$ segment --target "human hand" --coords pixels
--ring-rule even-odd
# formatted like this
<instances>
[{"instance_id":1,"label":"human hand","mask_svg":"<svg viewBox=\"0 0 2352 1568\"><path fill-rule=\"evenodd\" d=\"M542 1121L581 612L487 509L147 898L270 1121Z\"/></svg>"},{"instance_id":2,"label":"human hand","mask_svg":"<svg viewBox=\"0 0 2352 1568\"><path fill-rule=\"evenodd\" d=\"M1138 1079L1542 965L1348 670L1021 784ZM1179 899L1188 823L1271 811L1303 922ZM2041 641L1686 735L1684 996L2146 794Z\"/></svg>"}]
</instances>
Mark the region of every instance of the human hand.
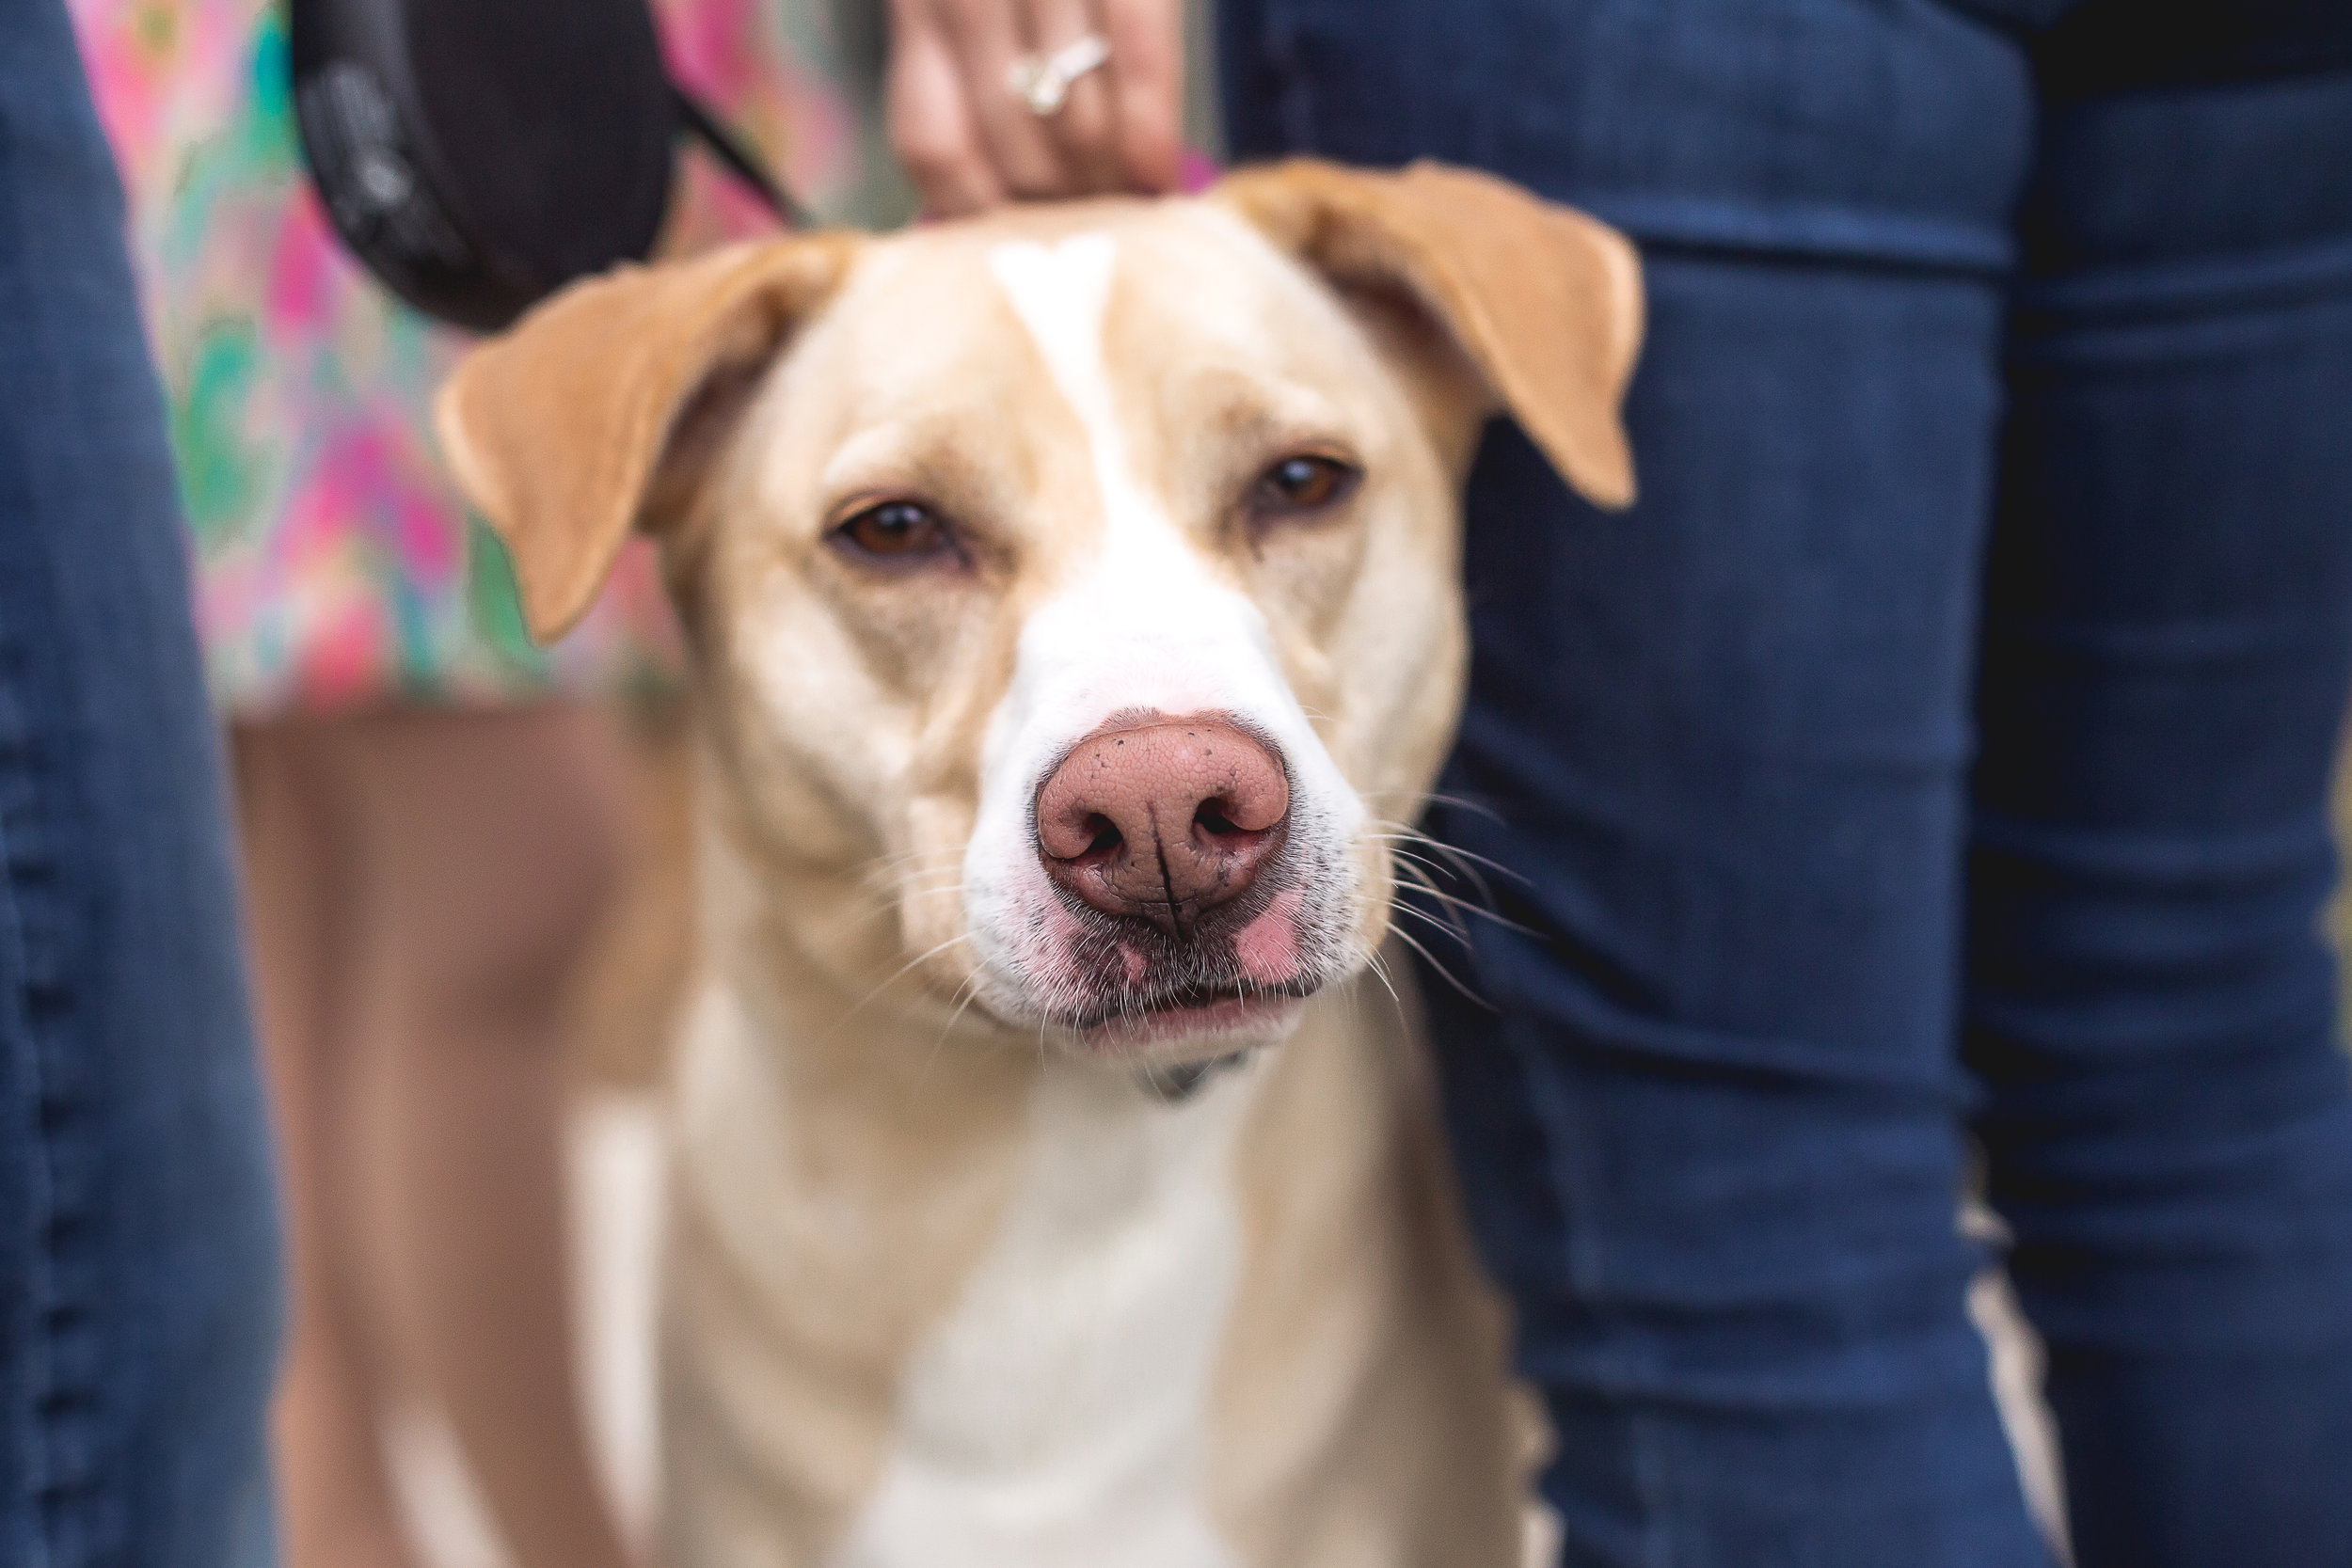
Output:
<instances>
[{"instance_id":1,"label":"human hand","mask_svg":"<svg viewBox=\"0 0 2352 1568\"><path fill-rule=\"evenodd\" d=\"M1180 170L1183 56L1181 0L892 0L886 105L890 140L932 214L963 214L1012 198L1041 198L1121 191L1158 193L1174 187ZM1073 80L1057 111L1041 117L1008 83L1015 62L1033 54L1051 55L1092 33L1109 43L1108 60Z\"/></svg>"}]
</instances>

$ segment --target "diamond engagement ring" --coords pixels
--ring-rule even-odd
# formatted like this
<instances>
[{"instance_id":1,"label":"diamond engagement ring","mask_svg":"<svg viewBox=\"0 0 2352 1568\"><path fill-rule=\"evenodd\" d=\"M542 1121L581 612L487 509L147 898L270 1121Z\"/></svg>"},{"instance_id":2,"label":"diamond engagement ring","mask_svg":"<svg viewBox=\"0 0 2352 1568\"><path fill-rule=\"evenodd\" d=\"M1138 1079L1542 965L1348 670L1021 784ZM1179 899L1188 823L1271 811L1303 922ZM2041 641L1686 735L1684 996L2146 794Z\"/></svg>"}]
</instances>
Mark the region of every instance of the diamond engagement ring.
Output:
<instances>
[{"instance_id":1,"label":"diamond engagement ring","mask_svg":"<svg viewBox=\"0 0 2352 1568\"><path fill-rule=\"evenodd\" d=\"M1052 119L1064 105L1073 84L1089 72L1107 63L1111 54L1110 44L1103 35L1093 32L1051 54L1031 54L1018 58L1008 68L1007 87L1040 119Z\"/></svg>"}]
</instances>

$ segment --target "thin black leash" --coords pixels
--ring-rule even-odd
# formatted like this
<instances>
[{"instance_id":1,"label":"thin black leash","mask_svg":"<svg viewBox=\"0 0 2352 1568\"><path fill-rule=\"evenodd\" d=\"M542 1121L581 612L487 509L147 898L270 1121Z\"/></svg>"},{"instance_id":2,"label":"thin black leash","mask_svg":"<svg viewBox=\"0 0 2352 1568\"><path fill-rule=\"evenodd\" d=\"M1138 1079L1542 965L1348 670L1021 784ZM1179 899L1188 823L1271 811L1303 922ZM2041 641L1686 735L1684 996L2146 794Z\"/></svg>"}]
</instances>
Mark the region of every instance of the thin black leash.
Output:
<instances>
[{"instance_id":1,"label":"thin black leash","mask_svg":"<svg viewBox=\"0 0 2352 1568\"><path fill-rule=\"evenodd\" d=\"M756 194L785 227L796 230L817 227L815 218L733 133L726 128L700 101L673 80L670 84L671 96L684 128L700 140L714 158L750 190Z\"/></svg>"}]
</instances>

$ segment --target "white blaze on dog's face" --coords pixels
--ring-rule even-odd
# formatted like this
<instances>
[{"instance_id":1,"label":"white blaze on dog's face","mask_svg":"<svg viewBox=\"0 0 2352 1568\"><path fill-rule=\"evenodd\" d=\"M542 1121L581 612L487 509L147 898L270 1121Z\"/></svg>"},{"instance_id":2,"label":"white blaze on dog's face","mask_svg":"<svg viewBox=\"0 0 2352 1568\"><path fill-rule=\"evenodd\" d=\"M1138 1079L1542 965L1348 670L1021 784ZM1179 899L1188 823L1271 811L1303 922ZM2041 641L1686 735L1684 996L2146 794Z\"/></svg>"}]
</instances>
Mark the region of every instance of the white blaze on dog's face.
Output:
<instances>
[{"instance_id":1,"label":"white blaze on dog's face","mask_svg":"<svg viewBox=\"0 0 2352 1568\"><path fill-rule=\"evenodd\" d=\"M938 982L1007 1022L1080 1049L1214 1054L1280 1034L1299 997L1355 970L1378 942L1389 893L1383 816L1410 811L1444 743L1462 666L1449 474L1395 375L1330 292L1220 208L1120 205L1064 215L1059 225L981 225L921 235L865 261L744 421L731 458L715 569L730 662L767 743L867 811L864 847L921 869L901 909L910 954L929 952ZM1040 807L1065 765L1117 771L1134 751L1144 777L1108 781L1114 802L1073 801L1080 839L1056 844ZM1278 797L1240 828L1227 761ZM895 345L909 338L928 345L915 363Z\"/></svg>"},{"instance_id":2,"label":"white blaze on dog's face","mask_svg":"<svg viewBox=\"0 0 2352 1568\"><path fill-rule=\"evenodd\" d=\"M612 553L593 469L642 449L630 515L663 535L715 727L720 820L755 860L874 889L897 912L898 953L940 997L1077 1051L1198 1060L1279 1037L1301 998L1366 964L1389 918L1392 833L1415 814L1450 738L1463 670L1455 486L1484 415L1506 401L1586 493L1615 502L1630 488L1613 409L1639 327L1631 254L1603 230L1479 178L1442 171L1367 177L1305 165L1232 182L1220 199L1038 208L878 241L809 240L793 255L738 255L634 277L645 299L577 302L569 326L534 320L460 375L443 417L458 468L512 545L536 626L567 619ZM1498 284L1492 259L1449 257L1454 220L1513 221L1549 278ZM1557 317L1548 353L1587 364L1533 365L1497 326L1512 289ZM611 373L655 395L598 388L596 354L662 333ZM588 425L538 454L523 405L537 398L557 426Z\"/></svg>"},{"instance_id":3,"label":"white blaze on dog's face","mask_svg":"<svg viewBox=\"0 0 2352 1568\"><path fill-rule=\"evenodd\" d=\"M1069 547L1023 616L1009 681L983 733L977 815L964 856L961 899L981 1004L1009 1021L1057 1025L1089 1047L1216 1052L1279 1036L1301 997L1361 965L1386 915L1388 857L1374 801L1408 802L1448 723L1462 664L1443 473L1393 380L1333 301L1230 216L1200 207L1189 223L991 244L987 262L1083 438L1092 499ZM1124 768L1145 772L1102 785L1125 813L1089 811L1086 798L1060 804L1076 836L1052 841L1050 780ZM1427 737L1385 759L1349 741L1366 732ZM1142 886L1089 899L1116 861ZM1152 343L1184 345L1181 356L1140 352ZM1364 678L1333 681L1343 664Z\"/></svg>"}]
</instances>

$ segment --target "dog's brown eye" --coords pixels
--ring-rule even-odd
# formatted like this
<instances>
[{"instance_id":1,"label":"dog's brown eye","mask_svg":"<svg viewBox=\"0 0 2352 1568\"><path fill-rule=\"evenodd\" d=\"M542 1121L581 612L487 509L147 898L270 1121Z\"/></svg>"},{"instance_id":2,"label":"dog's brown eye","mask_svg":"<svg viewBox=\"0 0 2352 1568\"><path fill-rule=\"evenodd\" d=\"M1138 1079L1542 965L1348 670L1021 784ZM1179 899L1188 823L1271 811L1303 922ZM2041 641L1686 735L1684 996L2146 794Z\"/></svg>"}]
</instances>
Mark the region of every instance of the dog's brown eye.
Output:
<instances>
[{"instance_id":1,"label":"dog's brown eye","mask_svg":"<svg viewBox=\"0 0 2352 1568\"><path fill-rule=\"evenodd\" d=\"M865 557L907 562L946 551L953 547L947 529L934 512L919 502L900 499L880 502L856 513L835 529L834 537L847 550Z\"/></svg>"},{"instance_id":2,"label":"dog's brown eye","mask_svg":"<svg viewBox=\"0 0 2352 1568\"><path fill-rule=\"evenodd\" d=\"M1356 468L1334 458L1312 454L1295 454L1277 461L1263 473L1256 485L1255 509L1263 515L1279 515L1315 511L1334 504L1351 491L1359 474Z\"/></svg>"}]
</instances>

